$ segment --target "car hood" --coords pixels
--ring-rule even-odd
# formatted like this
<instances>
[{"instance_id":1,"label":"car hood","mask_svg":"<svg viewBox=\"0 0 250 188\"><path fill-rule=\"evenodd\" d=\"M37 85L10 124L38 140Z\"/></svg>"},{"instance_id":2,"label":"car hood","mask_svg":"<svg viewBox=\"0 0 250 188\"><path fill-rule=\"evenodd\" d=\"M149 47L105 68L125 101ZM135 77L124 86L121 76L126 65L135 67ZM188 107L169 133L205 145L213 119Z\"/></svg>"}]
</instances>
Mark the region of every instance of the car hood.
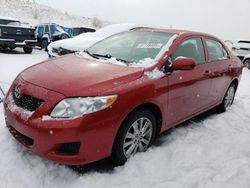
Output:
<instances>
[{"instance_id":1,"label":"car hood","mask_svg":"<svg viewBox=\"0 0 250 188\"><path fill-rule=\"evenodd\" d=\"M68 97L73 96L96 96L100 95L105 91L112 88L117 87L121 85L132 81L141 77L143 73L144 69L142 68L134 68L112 64L102 63L94 60L86 59L82 57L75 55L68 55L66 56L52 59L33 66L26 69L21 73L21 77L26 81L41 87L61 93Z\"/></svg>"},{"instance_id":2,"label":"car hood","mask_svg":"<svg viewBox=\"0 0 250 188\"><path fill-rule=\"evenodd\" d=\"M89 47L101 39L100 39L96 37L92 37L90 36L85 38L83 37L78 37L62 40L57 41L50 44L50 48L54 48L58 49L61 48L72 51L82 51Z\"/></svg>"}]
</instances>

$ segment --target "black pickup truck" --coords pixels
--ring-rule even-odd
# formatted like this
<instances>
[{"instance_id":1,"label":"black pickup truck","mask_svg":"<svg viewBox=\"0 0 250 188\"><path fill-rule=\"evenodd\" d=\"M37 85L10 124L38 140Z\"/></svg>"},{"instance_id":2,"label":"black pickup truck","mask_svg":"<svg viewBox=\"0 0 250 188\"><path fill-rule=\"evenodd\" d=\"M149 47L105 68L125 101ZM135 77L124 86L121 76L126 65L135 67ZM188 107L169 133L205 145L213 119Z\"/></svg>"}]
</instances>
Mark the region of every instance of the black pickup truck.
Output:
<instances>
[{"instance_id":1,"label":"black pickup truck","mask_svg":"<svg viewBox=\"0 0 250 188\"><path fill-rule=\"evenodd\" d=\"M33 47L36 46L37 41L35 37L35 29L30 27L21 25L20 21L15 19L10 18L6 18L0 17L0 49L10 49L12 50L17 47L22 47L24 51L24 52L29 54L32 53Z\"/></svg>"}]
</instances>

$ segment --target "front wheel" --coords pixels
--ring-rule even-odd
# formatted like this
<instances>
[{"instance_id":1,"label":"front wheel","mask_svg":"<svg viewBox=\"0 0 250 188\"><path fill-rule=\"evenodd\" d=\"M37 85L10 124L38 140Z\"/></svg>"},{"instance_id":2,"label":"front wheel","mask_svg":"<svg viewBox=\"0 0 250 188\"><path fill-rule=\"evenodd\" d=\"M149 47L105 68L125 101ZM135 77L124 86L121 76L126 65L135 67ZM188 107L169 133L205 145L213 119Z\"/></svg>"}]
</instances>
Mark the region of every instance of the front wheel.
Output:
<instances>
[{"instance_id":1,"label":"front wheel","mask_svg":"<svg viewBox=\"0 0 250 188\"><path fill-rule=\"evenodd\" d=\"M118 134L115 141L112 154L112 158L116 164L120 165L124 164L127 160L129 158L139 152L143 152L147 150L150 146L155 137L156 129L156 121L155 117L152 112L146 109L141 109L134 112L130 115L127 118L118 132Z\"/></svg>"},{"instance_id":2,"label":"front wheel","mask_svg":"<svg viewBox=\"0 0 250 188\"><path fill-rule=\"evenodd\" d=\"M66 35L62 35L61 37L62 41L63 39L67 39L70 38Z\"/></svg>"},{"instance_id":3,"label":"front wheel","mask_svg":"<svg viewBox=\"0 0 250 188\"><path fill-rule=\"evenodd\" d=\"M222 102L218 107L219 112L224 112L233 104L236 91L236 85L232 83L229 87L226 93Z\"/></svg>"},{"instance_id":4,"label":"front wheel","mask_svg":"<svg viewBox=\"0 0 250 188\"><path fill-rule=\"evenodd\" d=\"M32 47L23 47L24 52L27 54L31 54L33 50Z\"/></svg>"},{"instance_id":5,"label":"front wheel","mask_svg":"<svg viewBox=\"0 0 250 188\"><path fill-rule=\"evenodd\" d=\"M250 59L246 59L244 62L244 66L249 69L250 69Z\"/></svg>"}]
</instances>

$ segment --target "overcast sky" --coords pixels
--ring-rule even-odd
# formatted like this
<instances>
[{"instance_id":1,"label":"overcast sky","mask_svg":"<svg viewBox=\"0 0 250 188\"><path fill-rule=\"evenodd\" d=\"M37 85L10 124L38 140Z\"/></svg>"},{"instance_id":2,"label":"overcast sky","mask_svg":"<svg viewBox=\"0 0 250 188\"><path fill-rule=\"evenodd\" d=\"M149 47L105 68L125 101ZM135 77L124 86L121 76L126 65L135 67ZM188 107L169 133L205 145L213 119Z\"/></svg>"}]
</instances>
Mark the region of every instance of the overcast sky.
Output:
<instances>
[{"instance_id":1,"label":"overcast sky","mask_svg":"<svg viewBox=\"0 0 250 188\"><path fill-rule=\"evenodd\" d=\"M91 17L95 17L112 22L132 22L159 25L165 27L170 27L170 25L174 28L186 29L205 32L214 34L220 37L233 39L244 38L250 39L250 0L69 0L37 0L37 2L42 3L75 15Z\"/></svg>"}]
</instances>

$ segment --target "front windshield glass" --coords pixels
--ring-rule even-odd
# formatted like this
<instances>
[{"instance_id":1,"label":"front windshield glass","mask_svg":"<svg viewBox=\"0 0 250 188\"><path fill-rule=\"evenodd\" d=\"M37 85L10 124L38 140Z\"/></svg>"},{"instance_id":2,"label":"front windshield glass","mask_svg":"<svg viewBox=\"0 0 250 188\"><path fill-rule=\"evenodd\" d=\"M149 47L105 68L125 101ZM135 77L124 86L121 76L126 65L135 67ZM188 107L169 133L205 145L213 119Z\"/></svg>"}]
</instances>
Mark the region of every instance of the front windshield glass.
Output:
<instances>
[{"instance_id":1,"label":"front windshield glass","mask_svg":"<svg viewBox=\"0 0 250 188\"><path fill-rule=\"evenodd\" d=\"M64 33L65 32L63 28L59 26L54 27L56 28L56 30L62 33Z\"/></svg>"},{"instance_id":2,"label":"front windshield glass","mask_svg":"<svg viewBox=\"0 0 250 188\"><path fill-rule=\"evenodd\" d=\"M161 50L167 43L173 35L171 34L160 32L139 32L134 31L132 32L128 32L115 35L108 38L98 43L89 48L86 52L91 55L95 57L102 57L109 58L113 57L126 63L138 63L145 59L150 59L154 60Z\"/></svg>"}]
</instances>

